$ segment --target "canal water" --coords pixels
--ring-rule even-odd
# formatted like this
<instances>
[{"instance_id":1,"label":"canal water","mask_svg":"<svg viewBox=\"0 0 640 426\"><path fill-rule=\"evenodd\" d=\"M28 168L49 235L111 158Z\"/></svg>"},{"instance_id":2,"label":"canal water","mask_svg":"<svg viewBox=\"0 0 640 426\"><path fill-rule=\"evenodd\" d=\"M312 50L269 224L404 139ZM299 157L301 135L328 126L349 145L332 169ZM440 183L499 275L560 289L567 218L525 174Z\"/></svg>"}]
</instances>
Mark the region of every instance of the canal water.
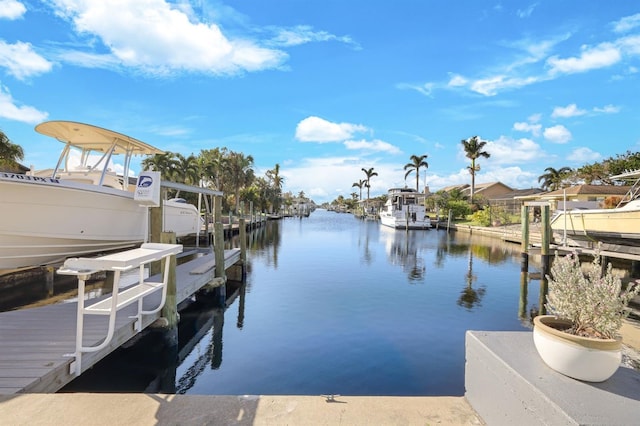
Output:
<instances>
[{"instance_id":1,"label":"canal water","mask_svg":"<svg viewBox=\"0 0 640 426\"><path fill-rule=\"evenodd\" d=\"M88 391L155 392L214 395L218 394L385 395L407 396L464 395L465 339L466 330L530 331L530 312L538 307L539 280L525 281L521 292L520 255L519 246L496 239L440 230L403 231L382 227L378 222L358 220L351 215L318 210L306 218L288 218L270 223L250 236L246 284L229 288L228 308L220 308L215 300L200 299L181 315L180 344L176 354L166 350L156 337L148 336L114 354L62 390L68 392ZM530 270L539 270L532 260Z\"/></svg>"}]
</instances>

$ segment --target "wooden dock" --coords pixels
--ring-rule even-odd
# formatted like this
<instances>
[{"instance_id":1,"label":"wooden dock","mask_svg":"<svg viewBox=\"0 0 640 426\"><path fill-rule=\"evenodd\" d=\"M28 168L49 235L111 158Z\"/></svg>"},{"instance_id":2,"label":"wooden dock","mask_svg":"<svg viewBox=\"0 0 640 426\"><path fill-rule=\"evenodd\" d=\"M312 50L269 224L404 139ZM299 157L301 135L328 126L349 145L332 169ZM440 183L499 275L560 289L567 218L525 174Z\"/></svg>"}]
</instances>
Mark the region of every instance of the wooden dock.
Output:
<instances>
[{"instance_id":1,"label":"wooden dock","mask_svg":"<svg viewBox=\"0 0 640 426\"><path fill-rule=\"evenodd\" d=\"M77 377L69 371L75 347L77 301L34 308L0 313L0 394L47 392L56 392ZM214 280L215 272L215 255L210 253L176 266L176 300L178 305ZM84 354L82 362L88 369L137 334L134 328L135 318L130 318L136 311L136 306L130 305L118 311L114 336L109 345L102 350ZM106 334L108 316L86 316L84 320L84 344L90 346L96 345L102 341ZM224 271L241 261L241 249L224 250ZM157 305L161 296L155 292L144 299L144 307ZM142 329L146 328L160 317L160 313L143 316Z\"/></svg>"}]
</instances>

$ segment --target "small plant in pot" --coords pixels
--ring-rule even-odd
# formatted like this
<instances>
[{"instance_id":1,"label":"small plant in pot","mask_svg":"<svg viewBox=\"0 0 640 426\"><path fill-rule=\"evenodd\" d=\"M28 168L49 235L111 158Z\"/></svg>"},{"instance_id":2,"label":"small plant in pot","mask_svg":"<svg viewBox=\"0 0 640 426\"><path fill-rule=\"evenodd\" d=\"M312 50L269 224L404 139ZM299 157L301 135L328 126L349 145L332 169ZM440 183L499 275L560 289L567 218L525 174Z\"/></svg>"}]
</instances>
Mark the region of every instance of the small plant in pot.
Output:
<instances>
[{"instance_id":1,"label":"small plant in pot","mask_svg":"<svg viewBox=\"0 0 640 426\"><path fill-rule=\"evenodd\" d=\"M621 349L622 343L618 333L624 319L629 314L628 303L640 290L640 286L630 284L627 289L623 290L620 278L612 272L612 267L609 263L603 274L599 250L597 250L592 261L583 273L578 255L574 253L561 257L556 256L551 269L546 307L550 315L538 316L534 318L534 344L541 357L548 366L563 374L576 379L593 382L599 382L609 379L617 370L621 361Z\"/></svg>"}]
</instances>

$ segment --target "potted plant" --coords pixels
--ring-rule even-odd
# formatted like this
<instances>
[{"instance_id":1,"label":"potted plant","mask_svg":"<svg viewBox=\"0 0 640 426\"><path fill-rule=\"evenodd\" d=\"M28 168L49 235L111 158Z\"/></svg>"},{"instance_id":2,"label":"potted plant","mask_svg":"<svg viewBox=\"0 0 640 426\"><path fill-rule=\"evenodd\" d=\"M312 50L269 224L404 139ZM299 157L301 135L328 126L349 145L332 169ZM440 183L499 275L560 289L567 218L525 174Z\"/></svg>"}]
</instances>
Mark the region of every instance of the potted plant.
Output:
<instances>
[{"instance_id":1,"label":"potted plant","mask_svg":"<svg viewBox=\"0 0 640 426\"><path fill-rule=\"evenodd\" d=\"M555 257L551 270L546 307L550 314L534 317L534 344L541 357L548 366L563 374L576 379L593 382L600 382L606 380L614 374L621 362L621 339L618 333L624 319L629 314L628 303L640 290L640 286L631 284L623 291L620 277L612 273L612 265L608 264L604 273L601 266L599 248L594 255L593 263L589 263L584 273L577 254L573 253L563 257Z\"/></svg>"}]
</instances>

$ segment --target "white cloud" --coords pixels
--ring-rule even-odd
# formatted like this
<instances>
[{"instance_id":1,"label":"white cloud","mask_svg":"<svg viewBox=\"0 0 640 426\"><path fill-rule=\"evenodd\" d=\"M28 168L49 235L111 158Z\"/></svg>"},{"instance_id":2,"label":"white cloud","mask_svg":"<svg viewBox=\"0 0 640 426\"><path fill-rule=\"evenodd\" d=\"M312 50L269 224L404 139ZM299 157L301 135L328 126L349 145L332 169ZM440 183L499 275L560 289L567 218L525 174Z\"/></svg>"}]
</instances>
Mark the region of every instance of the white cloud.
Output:
<instances>
[{"instance_id":1,"label":"white cloud","mask_svg":"<svg viewBox=\"0 0 640 426\"><path fill-rule=\"evenodd\" d=\"M570 141L572 137L571 133L568 129L561 125L558 125L544 129L543 135L546 139L554 143L562 144L566 143Z\"/></svg>"},{"instance_id":2,"label":"white cloud","mask_svg":"<svg viewBox=\"0 0 640 426\"><path fill-rule=\"evenodd\" d=\"M513 129L519 131L525 132L529 132L534 136L539 136L541 131L541 125L528 122L517 122L513 124Z\"/></svg>"},{"instance_id":3,"label":"white cloud","mask_svg":"<svg viewBox=\"0 0 640 426\"><path fill-rule=\"evenodd\" d=\"M617 113L622 109L618 106L611 105L607 105L603 107L595 107L594 106L593 111L599 113L612 114Z\"/></svg>"},{"instance_id":4,"label":"white cloud","mask_svg":"<svg viewBox=\"0 0 640 426\"><path fill-rule=\"evenodd\" d=\"M345 141L352 138L355 133L369 131L365 126L348 123L334 123L315 116L310 116L299 122L296 128L295 138L303 142L318 142L320 143Z\"/></svg>"},{"instance_id":5,"label":"white cloud","mask_svg":"<svg viewBox=\"0 0 640 426\"><path fill-rule=\"evenodd\" d=\"M452 76L448 83L448 86L453 87L458 87L465 86L468 82L468 80L462 76L456 74Z\"/></svg>"},{"instance_id":6,"label":"white cloud","mask_svg":"<svg viewBox=\"0 0 640 426\"><path fill-rule=\"evenodd\" d=\"M567 118L571 117L580 116L586 114L585 110L578 109L577 104L571 104L565 107L555 107L553 111L551 116L554 118Z\"/></svg>"},{"instance_id":7,"label":"white cloud","mask_svg":"<svg viewBox=\"0 0 640 426\"><path fill-rule=\"evenodd\" d=\"M52 63L48 61L34 51L29 43L18 42L14 44L8 44L0 39L0 67L6 68L10 74L20 80L23 80L29 77L50 71L52 67Z\"/></svg>"},{"instance_id":8,"label":"white cloud","mask_svg":"<svg viewBox=\"0 0 640 426\"><path fill-rule=\"evenodd\" d=\"M431 97L434 87L434 83L426 83L422 85L409 84L405 83L400 83L396 85L396 87L403 90L406 89L414 90L426 96Z\"/></svg>"},{"instance_id":9,"label":"white cloud","mask_svg":"<svg viewBox=\"0 0 640 426\"><path fill-rule=\"evenodd\" d=\"M620 33L629 31L639 26L640 26L640 13L625 17L613 23L614 31Z\"/></svg>"},{"instance_id":10,"label":"white cloud","mask_svg":"<svg viewBox=\"0 0 640 426\"><path fill-rule=\"evenodd\" d=\"M607 67L613 65L621 60L621 52L613 43L603 43L595 47L589 47L583 46L580 56L561 59L556 56L550 57L547 61L547 65L550 65L550 74L563 73L577 73Z\"/></svg>"},{"instance_id":11,"label":"white cloud","mask_svg":"<svg viewBox=\"0 0 640 426\"><path fill-rule=\"evenodd\" d=\"M536 113L538 114L533 114L527 118L530 123L537 123L541 120L542 116L540 113Z\"/></svg>"},{"instance_id":12,"label":"white cloud","mask_svg":"<svg viewBox=\"0 0 640 426\"><path fill-rule=\"evenodd\" d=\"M477 80L471 83L470 89L473 91L486 96L495 96L499 91L523 87L539 81L539 77L524 77L524 78L500 75L496 76Z\"/></svg>"},{"instance_id":13,"label":"white cloud","mask_svg":"<svg viewBox=\"0 0 640 426\"><path fill-rule=\"evenodd\" d=\"M97 0L52 0L58 15L73 22L75 28L78 33L99 37L112 56L122 65L139 69L145 72L162 75L182 71L186 71L225 75L278 67L287 59L287 54L279 50L262 47L250 40L242 39L231 39L225 36L220 27L213 23L196 22L182 9L164 0L138 0L134 2L121 2L117 5L118 13L112 13L113 3ZM111 65L113 61L103 61Z\"/></svg>"},{"instance_id":14,"label":"white cloud","mask_svg":"<svg viewBox=\"0 0 640 426\"><path fill-rule=\"evenodd\" d=\"M358 141L352 140L348 140L344 142L345 147L350 150L361 150L381 152L385 152L391 154L400 154L402 151L397 147L393 145L383 141L377 139L369 141L363 139Z\"/></svg>"},{"instance_id":15,"label":"white cloud","mask_svg":"<svg viewBox=\"0 0 640 426\"><path fill-rule=\"evenodd\" d=\"M14 20L19 18L23 16L26 11L26 7L20 2L16 0L0 0L0 19L5 19Z\"/></svg>"},{"instance_id":16,"label":"white cloud","mask_svg":"<svg viewBox=\"0 0 640 426\"><path fill-rule=\"evenodd\" d=\"M520 18L526 18L530 17L536 7L537 7L538 3L533 3L526 8L524 9L518 9L516 13L516 15Z\"/></svg>"},{"instance_id":17,"label":"white cloud","mask_svg":"<svg viewBox=\"0 0 640 426\"><path fill-rule=\"evenodd\" d=\"M538 187L539 185L537 181L538 176L529 171L522 170L520 167L512 166L513 167L508 167L492 169L481 175L476 177L476 182L480 183L501 182L514 189L521 189Z\"/></svg>"},{"instance_id":18,"label":"white cloud","mask_svg":"<svg viewBox=\"0 0 640 426\"><path fill-rule=\"evenodd\" d=\"M348 44L353 46L357 49L360 49L359 44L354 41L350 36L337 36L325 31L316 31L310 26L304 25L300 25L290 29L285 28L281 29L277 29L278 35L271 41L272 45L289 47L313 42L336 41Z\"/></svg>"},{"instance_id":19,"label":"white cloud","mask_svg":"<svg viewBox=\"0 0 640 426\"><path fill-rule=\"evenodd\" d=\"M42 112L31 106L21 106L17 105L8 90L0 85L0 117L16 121L32 124L39 123L47 119L48 115L46 112Z\"/></svg>"},{"instance_id":20,"label":"white cloud","mask_svg":"<svg viewBox=\"0 0 640 426\"><path fill-rule=\"evenodd\" d=\"M581 164L588 163L595 161L600 160L602 156L598 153L593 151L590 148L584 147L574 149L568 156L567 159L570 161Z\"/></svg>"},{"instance_id":21,"label":"white cloud","mask_svg":"<svg viewBox=\"0 0 640 426\"><path fill-rule=\"evenodd\" d=\"M619 39L616 43L620 48L622 52L628 55L640 55L640 35L632 35Z\"/></svg>"},{"instance_id":22,"label":"white cloud","mask_svg":"<svg viewBox=\"0 0 640 426\"><path fill-rule=\"evenodd\" d=\"M370 197L385 194L390 187L403 186L404 171L395 164L385 164L356 156L352 157L335 157L307 158L295 163L297 165L283 167L282 173L285 178L283 191L290 191L295 194L302 190L307 194L311 194L315 202L333 201L339 194L349 199L352 192L359 193L359 189L351 184L364 179L365 175L361 169L373 167L378 176L371 177ZM363 198L366 198L367 190L363 187Z\"/></svg>"},{"instance_id":23,"label":"white cloud","mask_svg":"<svg viewBox=\"0 0 640 426\"><path fill-rule=\"evenodd\" d=\"M530 163L545 157L544 153L539 145L530 139L524 138L516 139L503 136L494 141L488 141L484 149L492 156L488 159L481 160L493 166L505 164Z\"/></svg>"}]
</instances>

